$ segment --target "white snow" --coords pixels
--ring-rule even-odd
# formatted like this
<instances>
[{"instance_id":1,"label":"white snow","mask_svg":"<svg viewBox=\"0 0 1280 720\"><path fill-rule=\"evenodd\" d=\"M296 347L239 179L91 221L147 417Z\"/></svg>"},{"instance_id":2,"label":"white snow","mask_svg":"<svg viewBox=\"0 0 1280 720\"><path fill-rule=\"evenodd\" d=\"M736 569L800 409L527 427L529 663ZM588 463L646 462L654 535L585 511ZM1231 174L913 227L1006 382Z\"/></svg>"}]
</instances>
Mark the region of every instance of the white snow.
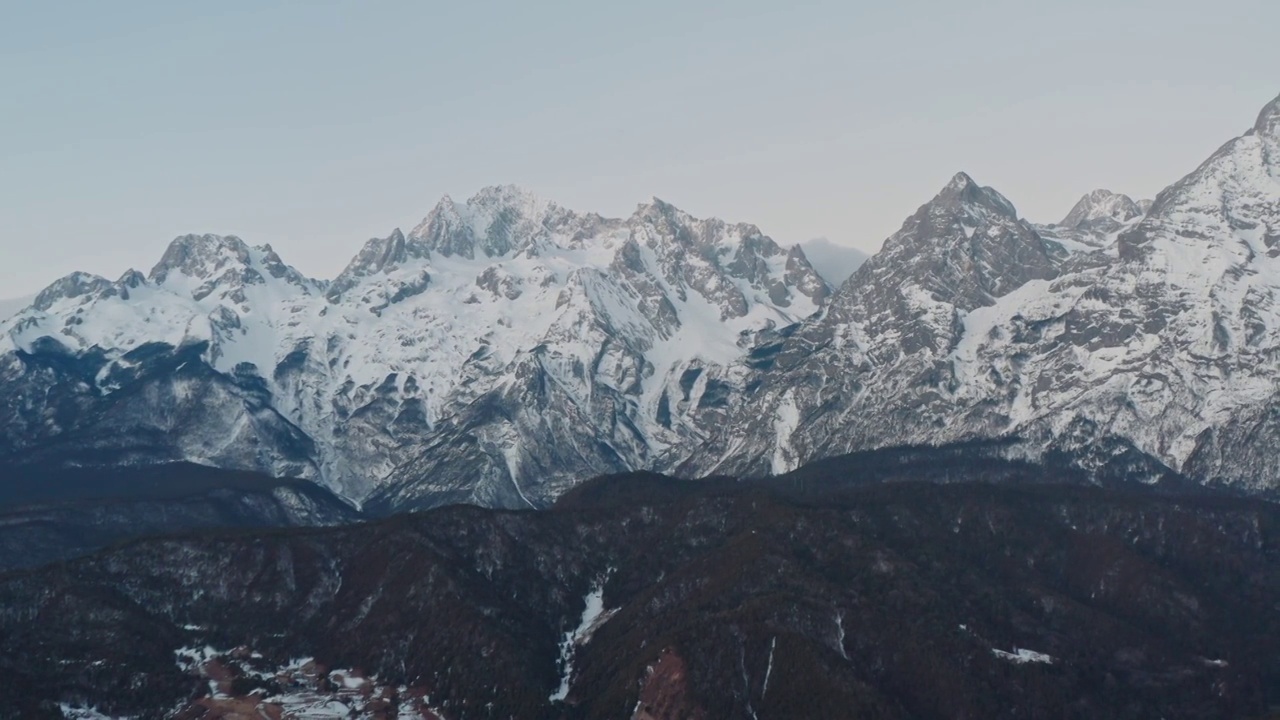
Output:
<instances>
[{"instance_id":1,"label":"white snow","mask_svg":"<svg viewBox=\"0 0 1280 720\"><path fill-rule=\"evenodd\" d=\"M103 713L91 706L86 706L77 704L59 703L59 707L65 720L131 720L133 716L114 716Z\"/></svg>"},{"instance_id":2,"label":"white snow","mask_svg":"<svg viewBox=\"0 0 1280 720\"><path fill-rule=\"evenodd\" d=\"M1019 664L1033 663L1046 664L1052 664L1053 660L1050 656L1023 648L1015 648L1012 653L993 648L992 653L998 658Z\"/></svg>"},{"instance_id":3,"label":"white snow","mask_svg":"<svg viewBox=\"0 0 1280 720\"><path fill-rule=\"evenodd\" d=\"M838 650L842 658L846 660L849 660L845 646L846 632L843 623L843 613L838 611L836 615L837 635L836 639Z\"/></svg>"},{"instance_id":4,"label":"white snow","mask_svg":"<svg viewBox=\"0 0 1280 720\"><path fill-rule=\"evenodd\" d=\"M419 409L432 427L485 393L501 389L513 381L515 369L543 346L542 364L560 388L588 413L602 398L595 388L635 383L633 351L646 362L632 419L648 448L660 453L675 437L654 420L661 394L688 367L729 368L745 355L748 335L769 325L785 326L812 314L819 307L793 287L785 304L771 301L767 284L735 276L727 269L755 229L692 218L671 208L672 217L716 255L673 236L649 205L624 221L577 214L510 187L486 189L461 205L446 198L420 226L400 240L414 251L378 267L390 241L371 240L342 278L341 296L327 297L327 285L281 269L266 248L253 248L234 237L187 237L186 261L148 279L115 284L88 276L75 280L85 287L105 288L58 299L47 310L29 309L0 324L0 350L29 349L41 338L52 338L78 352L101 347L109 361L97 380L103 394L119 389L105 378L128 363L123 354L151 342L179 347L208 342L204 359L222 373L250 363L267 384L276 410L316 442L322 482L358 502L415 451L388 433L385 421L353 429L350 414L378 400L376 389L394 375L394 401L400 409ZM443 223L476 240L473 257L429 249L433 224ZM514 248L490 256L480 247L498 219L510 224ZM535 505L515 447L503 446L518 494ZM763 260L768 282L784 281L787 252L777 247ZM276 367L298 349L307 353L299 375L276 377ZM617 269L626 243L635 242L643 272ZM746 299L745 315L730 313L727 299L736 292ZM674 323L660 315L660 300L675 311ZM628 461L639 465L645 459L624 448ZM595 375L580 376L582 369L599 367Z\"/></svg>"},{"instance_id":5,"label":"white snow","mask_svg":"<svg viewBox=\"0 0 1280 720\"><path fill-rule=\"evenodd\" d=\"M771 638L767 664L762 686L761 698L763 699L767 693L768 687L773 665L774 652L776 647L776 636Z\"/></svg>"},{"instance_id":6,"label":"white snow","mask_svg":"<svg viewBox=\"0 0 1280 720\"><path fill-rule=\"evenodd\" d=\"M793 470L798 464L798 459L792 448L791 437L798 427L800 418L799 411L795 402L793 393L787 392L777 406L774 424L775 438L775 447L771 468L773 475L782 474Z\"/></svg>"},{"instance_id":7,"label":"white snow","mask_svg":"<svg viewBox=\"0 0 1280 720\"><path fill-rule=\"evenodd\" d=\"M608 575L598 582L584 598L585 607L579 625L566 633L560 647L559 665L562 669L561 681L557 690L548 697L551 702L565 701L569 693L573 672L573 658L576 646L587 644L595 630L609 620L618 610L605 611L603 604L603 591Z\"/></svg>"},{"instance_id":8,"label":"white snow","mask_svg":"<svg viewBox=\"0 0 1280 720\"><path fill-rule=\"evenodd\" d=\"M260 688L239 699L254 699L259 705L260 714L273 707L277 707L284 717L317 720L367 716L372 699L397 696L401 701L399 718L403 720L420 720L425 710L443 718L445 714L429 705L429 697L421 697L421 690L404 687L395 688L382 684L376 675L365 675L356 670L347 668L326 668L311 657L294 658L280 665L269 665L261 653L242 647L235 652L218 650L210 646L178 648L175 652L179 668L190 676L204 679L208 685L204 697L214 701L232 700L209 675L208 663L217 661L233 675L278 683L284 691L270 696ZM100 720L95 716L85 715L83 720Z\"/></svg>"}]
</instances>

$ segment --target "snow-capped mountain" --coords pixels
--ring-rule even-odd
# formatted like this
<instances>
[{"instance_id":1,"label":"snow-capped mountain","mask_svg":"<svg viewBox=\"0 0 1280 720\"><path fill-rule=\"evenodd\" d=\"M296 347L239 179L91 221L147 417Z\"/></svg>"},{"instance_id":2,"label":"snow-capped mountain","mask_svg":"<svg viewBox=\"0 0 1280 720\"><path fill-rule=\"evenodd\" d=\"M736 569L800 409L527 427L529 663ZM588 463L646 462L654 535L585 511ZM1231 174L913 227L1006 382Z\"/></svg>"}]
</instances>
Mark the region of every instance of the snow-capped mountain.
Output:
<instances>
[{"instance_id":1,"label":"snow-capped mountain","mask_svg":"<svg viewBox=\"0 0 1280 720\"><path fill-rule=\"evenodd\" d=\"M1104 224L1120 225L1146 214L1141 205L1126 195L1114 193L1104 189L1098 189L1084 196L1058 225L1064 228L1073 229Z\"/></svg>"},{"instance_id":2,"label":"snow-capped mountain","mask_svg":"<svg viewBox=\"0 0 1280 720\"><path fill-rule=\"evenodd\" d=\"M316 479L355 499L400 507L454 500L513 507L545 504L576 479L651 464L658 452L700 440L708 422L729 407L746 371L735 367L760 333L793 324L821 309L829 290L798 248L784 250L753 226L696 219L657 199L642 205L626 220L579 214L511 187L486 189L463 204L445 197L413 231L370 240L339 276L329 283L306 279L268 247L252 248L235 236L178 237L148 275L132 271L116 281L77 272L51 285L25 310L0 327L0 405L5 408L1 453L11 459L114 464L183 460Z\"/></svg>"},{"instance_id":3,"label":"snow-capped mountain","mask_svg":"<svg viewBox=\"0 0 1280 720\"><path fill-rule=\"evenodd\" d=\"M1074 230L1099 222L1108 228L1092 242L1066 240L1020 221L1007 201L960 176L912 218L834 295L822 316L807 321L773 350L773 364L756 382L757 391L715 441L690 453L684 472L787 470L808 459L867 447L1011 436L1028 439L1025 453L1064 450L1086 454L1080 462L1104 462L1123 450L1143 452L1201 481L1221 482L1255 490L1276 489L1280 475L1280 423L1276 422L1280 337L1280 105L1280 98L1265 107L1252 129L1228 143L1190 175L1161 192L1144 216L1139 205L1101 192L1087 196L1065 222Z\"/></svg>"},{"instance_id":4,"label":"snow-capped mountain","mask_svg":"<svg viewBox=\"0 0 1280 720\"><path fill-rule=\"evenodd\" d=\"M1136 224L1144 217L1151 205L1151 201L1135 201L1126 195L1114 193L1103 188L1084 195L1060 223L1034 226L1039 234L1071 251L1088 251L1112 247L1122 232Z\"/></svg>"},{"instance_id":5,"label":"snow-capped mountain","mask_svg":"<svg viewBox=\"0 0 1280 720\"><path fill-rule=\"evenodd\" d=\"M1280 365L1280 102L1279 98L1264 109L1253 126L1148 204L1102 190L1087 194L1058 225L1033 225L1001 194L960 172L833 293L799 248L784 249L750 225L696 219L655 198L624 220L574 212L511 187L488 188L462 204L445 197L412 231L369 241L333 282L306 279L266 247L254 248L231 236L179 237L148 276L133 271L116 281L79 273L55 282L0 330L0 461L134 464L181 460L316 479L378 512L461 501L504 507L542 507L573 484L600 473L647 467L686 475L779 473L819 457L868 448L1018 437L1010 451L1036 457L1059 452L1078 465L1154 477L1171 468L1198 480L1262 491L1278 488Z\"/></svg>"}]
</instances>

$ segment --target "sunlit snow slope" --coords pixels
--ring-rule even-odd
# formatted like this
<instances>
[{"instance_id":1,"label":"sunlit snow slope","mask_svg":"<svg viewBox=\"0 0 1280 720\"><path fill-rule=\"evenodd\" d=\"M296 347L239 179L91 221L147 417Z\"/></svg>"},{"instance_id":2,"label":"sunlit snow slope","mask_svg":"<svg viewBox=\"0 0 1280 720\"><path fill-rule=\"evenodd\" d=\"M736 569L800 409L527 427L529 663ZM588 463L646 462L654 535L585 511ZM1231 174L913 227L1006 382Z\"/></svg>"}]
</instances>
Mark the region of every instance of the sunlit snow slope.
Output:
<instances>
[{"instance_id":1,"label":"sunlit snow slope","mask_svg":"<svg viewBox=\"0 0 1280 720\"><path fill-rule=\"evenodd\" d=\"M829 290L798 249L784 250L753 226L696 219L659 200L642 205L626 220L576 213L512 187L488 188L463 204L444 198L412 232L369 241L338 278L326 283L302 277L268 247L252 248L238 238L207 235L178 237L148 276L132 271L116 282L82 273L63 278L40 294L31 306L0 327L0 401L7 411L0 453L81 463L132 463L179 459L315 478L354 498L403 507L452 501L514 506L542 506L575 479L647 465L669 447L698 441L708 417L722 413L742 385L732 368L759 332L793 324L821 308Z\"/></svg>"}]
</instances>

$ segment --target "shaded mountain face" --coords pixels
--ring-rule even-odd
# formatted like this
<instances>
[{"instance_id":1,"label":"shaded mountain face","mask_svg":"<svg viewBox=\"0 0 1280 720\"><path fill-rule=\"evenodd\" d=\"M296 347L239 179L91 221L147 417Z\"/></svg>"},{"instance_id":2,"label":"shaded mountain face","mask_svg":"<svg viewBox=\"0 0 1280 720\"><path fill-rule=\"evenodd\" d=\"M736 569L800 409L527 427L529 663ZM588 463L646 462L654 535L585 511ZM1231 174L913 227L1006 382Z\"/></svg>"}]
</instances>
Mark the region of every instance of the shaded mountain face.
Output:
<instances>
[{"instance_id":1,"label":"shaded mountain face","mask_svg":"<svg viewBox=\"0 0 1280 720\"><path fill-rule=\"evenodd\" d=\"M413 231L370 241L332 283L306 279L268 247L253 248L234 236L194 235L177 238L148 275L131 271L117 281L79 273L58 281L0 329L0 460L108 466L186 461L314 480L380 508L406 508L458 501L509 507L544 506L578 478L645 466L668 447L696 441L741 391L743 372L732 367L761 332L792 324L822 308L830 290L798 248L784 250L753 226L698 219L656 199L624 220L579 214L510 187L486 189L463 204L445 198Z\"/></svg>"},{"instance_id":2,"label":"shaded mountain face","mask_svg":"<svg viewBox=\"0 0 1280 720\"><path fill-rule=\"evenodd\" d=\"M1081 242L1018 222L1008 204L961 178L925 207L835 294L823 316L809 319L773 348L751 399L716 438L691 452L678 466L691 475L717 471L756 473L784 471L812 458L868 447L1017 436L1030 456L1053 450L1071 453L1110 444L1126 445L1203 482L1226 483L1254 491L1275 490L1280 468L1267 449L1276 447L1275 355L1280 344L1280 317L1274 309L1280 278L1280 154L1272 102L1247 134L1226 144L1197 170L1161 193L1143 216L1116 198L1085 198L1081 226L1100 220L1116 223L1102 241ZM1110 202L1121 212L1094 212Z\"/></svg>"},{"instance_id":3,"label":"shaded mountain face","mask_svg":"<svg viewBox=\"0 0 1280 720\"><path fill-rule=\"evenodd\" d=\"M194 717L315 710L372 717L586 717L1171 718L1261 717L1280 700L1279 629L1273 605L1280 588L1280 508L1262 501L1063 485L1078 474L961 450L853 456L768 481L694 483L651 474L604 478L573 489L551 511L517 513L454 506L349 528L167 538L134 543L92 558L0 578L0 715L58 718L60 707L144 717Z\"/></svg>"},{"instance_id":4,"label":"shaded mountain face","mask_svg":"<svg viewBox=\"0 0 1280 720\"><path fill-rule=\"evenodd\" d=\"M84 555L114 544L142 537L206 529L345 525L362 519L361 513L315 483L299 480L284 480L248 473L180 463L140 467L84 468L63 470L28 466L0 466L0 564L0 572L31 567Z\"/></svg>"}]
</instances>

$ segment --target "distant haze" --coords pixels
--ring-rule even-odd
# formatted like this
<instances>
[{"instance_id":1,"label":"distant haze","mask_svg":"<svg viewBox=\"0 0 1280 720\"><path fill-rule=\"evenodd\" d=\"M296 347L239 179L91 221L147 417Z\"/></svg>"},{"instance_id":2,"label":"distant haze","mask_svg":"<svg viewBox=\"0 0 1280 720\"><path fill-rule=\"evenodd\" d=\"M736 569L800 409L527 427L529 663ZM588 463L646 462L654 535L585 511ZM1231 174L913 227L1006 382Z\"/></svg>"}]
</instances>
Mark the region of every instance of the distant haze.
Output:
<instances>
[{"instance_id":1,"label":"distant haze","mask_svg":"<svg viewBox=\"0 0 1280 720\"><path fill-rule=\"evenodd\" d=\"M1125 0L857 3L838 0L605 3L582 0L542 3L307 2L10 3L0 33L0 297L28 294L77 268L116 278L128 267L149 269L172 238L187 232L237 234L253 244L271 243L286 261L313 277L334 277L366 239L417 223L445 192L462 199L485 185L515 183L575 210L622 217L655 195L693 214L753 223L784 245L824 236L870 252L960 169L1007 195L1033 222L1054 221L1096 186L1147 198L1195 167L1280 90L1275 39L1280 4L1272 0Z\"/></svg>"},{"instance_id":2,"label":"distant haze","mask_svg":"<svg viewBox=\"0 0 1280 720\"><path fill-rule=\"evenodd\" d=\"M21 310L29 306L34 299L34 295L7 298L0 298L0 323L8 319Z\"/></svg>"},{"instance_id":3,"label":"distant haze","mask_svg":"<svg viewBox=\"0 0 1280 720\"><path fill-rule=\"evenodd\" d=\"M816 238L801 244L802 248L814 269L833 287L839 287L870 255L866 252L857 248L837 243L825 238Z\"/></svg>"}]
</instances>

